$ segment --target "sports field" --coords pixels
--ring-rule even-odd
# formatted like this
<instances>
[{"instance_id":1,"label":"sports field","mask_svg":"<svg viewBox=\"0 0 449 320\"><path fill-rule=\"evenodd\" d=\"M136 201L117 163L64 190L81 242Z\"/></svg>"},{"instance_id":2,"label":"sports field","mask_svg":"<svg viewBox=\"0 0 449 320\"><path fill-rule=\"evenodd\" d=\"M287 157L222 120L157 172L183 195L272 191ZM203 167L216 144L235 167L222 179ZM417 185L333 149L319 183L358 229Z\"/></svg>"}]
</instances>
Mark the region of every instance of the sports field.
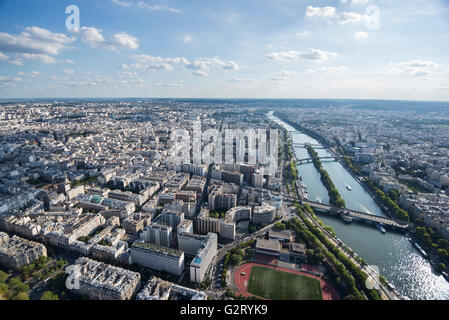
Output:
<instances>
[{"instance_id":1,"label":"sports field","mask_svg":"<svg viewBox=\"0 0 449 320\"><path fill-rule=\"evenodd\" d=\"M322 295L320 282L316 279L296 274L275 270L275 269L258 266L252 266L247 291L252 294L261 297L274 300L322 300Z\"/></svg>"}]
</instances>

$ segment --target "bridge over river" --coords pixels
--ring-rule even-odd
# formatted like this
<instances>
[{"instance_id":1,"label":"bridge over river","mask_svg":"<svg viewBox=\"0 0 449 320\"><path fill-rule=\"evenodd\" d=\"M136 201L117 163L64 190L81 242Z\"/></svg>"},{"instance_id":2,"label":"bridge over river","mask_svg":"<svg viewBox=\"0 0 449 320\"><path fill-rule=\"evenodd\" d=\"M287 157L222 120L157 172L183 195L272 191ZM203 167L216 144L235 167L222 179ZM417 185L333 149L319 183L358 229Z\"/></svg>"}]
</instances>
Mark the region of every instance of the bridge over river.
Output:
<instances>
[{"instance_id":1,"label":"bridge over river","mask_svg":"<svg viewBox=\"0 0 449 320\"><path fill-rule=\"evenodd\" d=\"M321 203L311 201L303 200L302 203L304 204L308 204L312 209L316 209L330 213L332 215L339 215L345 222L350 223L354 221L358 221L373 224L379 224L385 227L401 231L407 231L409 227L409 224L405 222L399 222L389 218L366 213L353 210L349 209L345 209L339 208Z\"/></svg>"},{"instance_id":2,"label":"bridge over river","mask_svg":"<svg viewBox=\"0 0 449 320\"><path fill-rule=\"evenodd\" d=\"M324 157L319 157L320 160L335 161L339 160L337 159L341 159L344 157L338 156L322 156ZM305 163L309 163L313 162L313 158L308 157L310 158L297 159L297 163L301 164Z\"/></svg>"},{"instance_id":3,"label":"bridge over river","mask_svg":"<svg viewBox=\"0 0 449 320\"><path fill-rule=\"evenodd\" d=\"M292 143L292 146L295 147L300 148L304 148L309 145L310 146L311 146L315 149L328 149L330 148L319 144L302 143Z\"/></svg>"}]
</instances>

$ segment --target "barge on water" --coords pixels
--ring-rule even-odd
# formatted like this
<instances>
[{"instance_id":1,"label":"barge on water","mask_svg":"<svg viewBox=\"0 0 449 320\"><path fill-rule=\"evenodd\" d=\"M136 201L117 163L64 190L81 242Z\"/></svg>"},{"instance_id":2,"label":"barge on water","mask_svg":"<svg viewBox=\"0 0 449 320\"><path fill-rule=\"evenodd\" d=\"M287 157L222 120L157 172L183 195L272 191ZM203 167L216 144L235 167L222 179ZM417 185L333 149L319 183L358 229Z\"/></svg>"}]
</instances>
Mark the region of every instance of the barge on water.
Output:
<instances>
[{"instance_id":1,"label":"barge on water","mask_svg":"<svg viewBox=\"0 0 449 320\"><path fill-rule=\"evenodd\" d=\"M428 259L428 255L416 241L413 241L410 237L409 240L413 245L421 254L424 258Z\"/></svg>"}]
</instances>

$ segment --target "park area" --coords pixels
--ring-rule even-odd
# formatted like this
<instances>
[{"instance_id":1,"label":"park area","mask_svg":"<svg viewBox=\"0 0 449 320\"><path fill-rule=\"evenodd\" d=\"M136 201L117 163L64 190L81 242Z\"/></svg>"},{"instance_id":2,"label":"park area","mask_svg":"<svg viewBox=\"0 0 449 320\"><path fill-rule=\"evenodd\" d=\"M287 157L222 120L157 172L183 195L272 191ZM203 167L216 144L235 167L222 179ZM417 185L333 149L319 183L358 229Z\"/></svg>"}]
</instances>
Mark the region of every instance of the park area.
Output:
<instances>
[{"instance_id":1,"label":"park area","mask_svg":"<svg viewBox=\"0 0 449 320\"><path fill-rule=\"evenodd\" d=\"M274 300L333 300L339 298L334 288L321 278L306 273L279 267L269 266L253 263L240 266L234 273L234 282L238 292L236 293L245 296L256 296L260 298Z\"/></svg>"},{"instance_id":2,"label":"park area","mask_svg":"<svg viewBox=\"0 0 449 320\"><path fill-rule=\"evenodd\" d=\"M248 287L248 292L260 297L277 300L321 300L322 298L320 284L318 280L300 275L285 272L265 267L256 266L251 269L250 279Z\"/></svg>"}]
</instances>

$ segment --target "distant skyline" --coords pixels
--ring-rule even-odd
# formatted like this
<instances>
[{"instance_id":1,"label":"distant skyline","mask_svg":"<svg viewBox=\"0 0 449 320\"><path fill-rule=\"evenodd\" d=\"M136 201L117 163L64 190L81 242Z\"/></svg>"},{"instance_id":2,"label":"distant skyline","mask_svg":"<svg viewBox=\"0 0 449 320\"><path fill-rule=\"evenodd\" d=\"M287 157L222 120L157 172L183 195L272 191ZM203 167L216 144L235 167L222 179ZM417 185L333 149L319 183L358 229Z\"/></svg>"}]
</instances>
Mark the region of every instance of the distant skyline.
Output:
<instances>
[{"instance_id":1,"label":"distant skyline","mask_svg":"<svg viewBox=\"0 0 449 320\"><path fill-rule=\"evenodd\" d=\"M449 101L449 0L310 0L306 1L280 0L229 0L217 1L195 0L144 0L48 1L0 0L0 99L11 98L155 97L166 98L280 98L431 100ZM66 28L66 8L74 4L80 9L80 29L72 32Z\"/></svg>"}]
</instances>

